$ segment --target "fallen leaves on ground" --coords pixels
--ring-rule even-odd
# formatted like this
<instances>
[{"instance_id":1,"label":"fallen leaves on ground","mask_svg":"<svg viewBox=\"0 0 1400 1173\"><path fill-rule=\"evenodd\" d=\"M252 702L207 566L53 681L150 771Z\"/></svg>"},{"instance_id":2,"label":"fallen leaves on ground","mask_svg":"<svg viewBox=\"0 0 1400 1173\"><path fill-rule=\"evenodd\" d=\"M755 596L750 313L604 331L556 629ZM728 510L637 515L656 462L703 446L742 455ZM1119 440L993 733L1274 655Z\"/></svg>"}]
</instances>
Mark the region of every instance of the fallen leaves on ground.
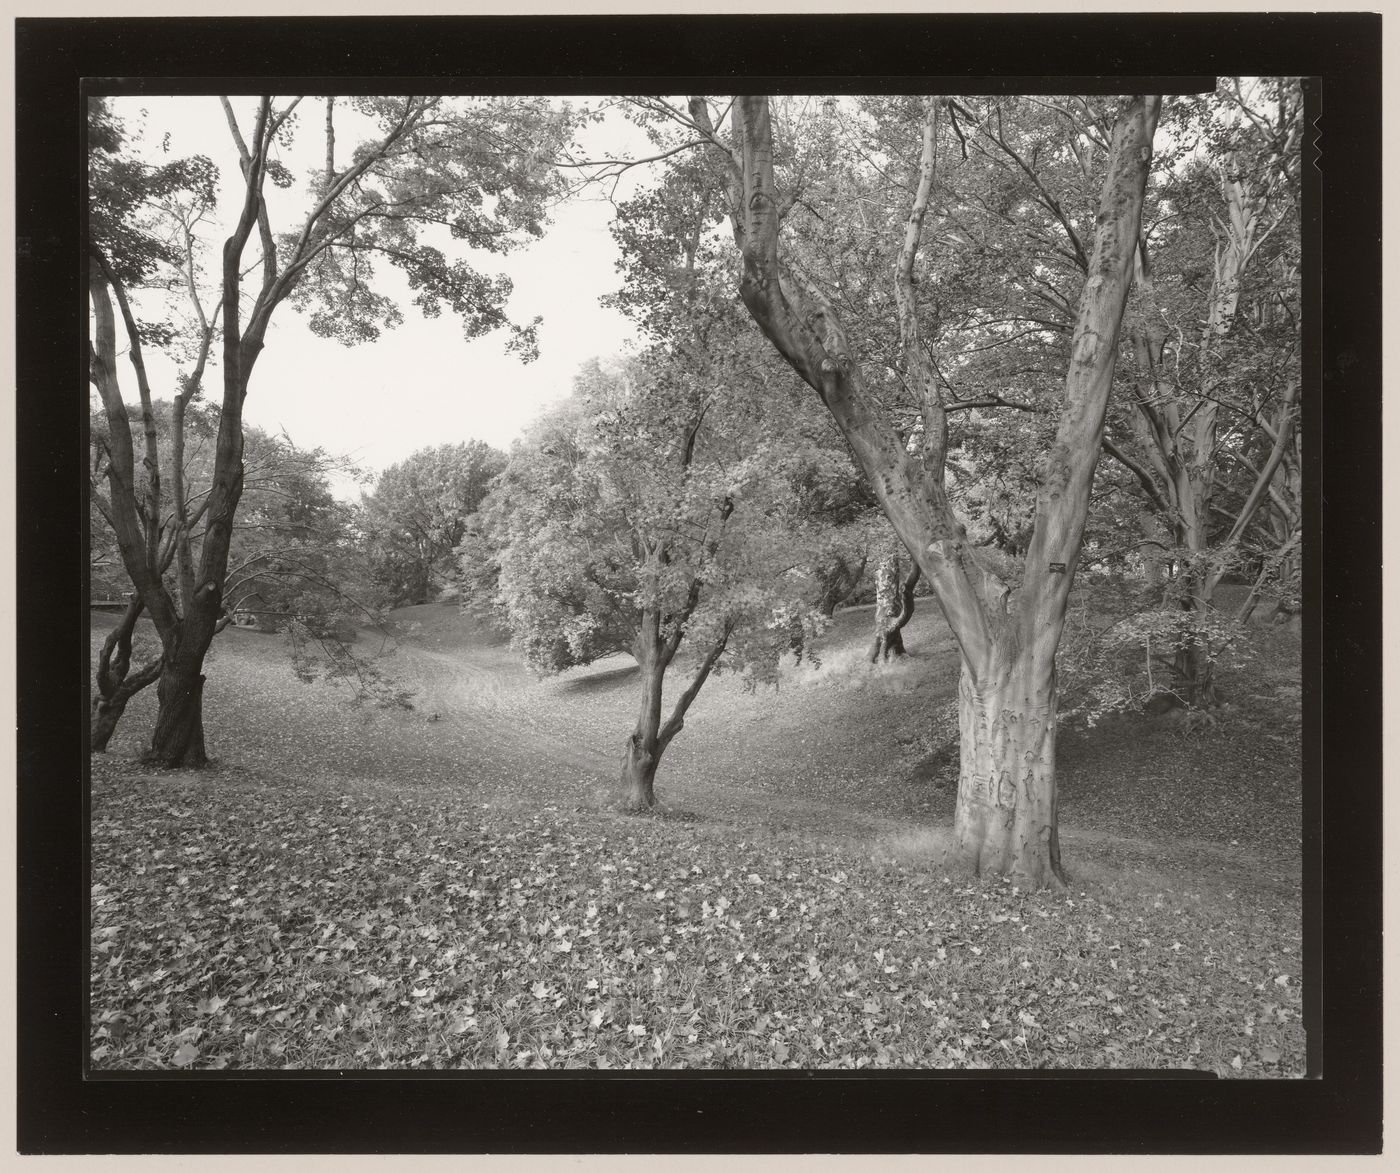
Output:
<instances>
[{"instance_id":1,"label":"fallen leaves on ground","mask_svg":"<svg viewBox=\"0 0 1400 1173\"><path fill-rule=\"evenodd\" d=\"M616 670L598 687L512 676L502 648L454 676L449 648L408 664L434 704L457 703L444 720L353 709L329 687L296 685L271 639L250 634L227 644L210 670L208 738L222 765L209 773L146 771L132 759L142 731L138 697L114 753L92 759L92 1064L100 1070L558 1068L1194 1068L1228 1076L1296 1076L1303 1070L1298 893L1285 859L1266 877L1250 865L1196 869L1195 855L1229 861L1230 844L1135 840L1066 820L1073 888L1058 895L954 876L933 863L920 825L895 781L907 748L891 737L921 704L934 666L915 661L863 683L861 705L816 677L783 693L744 699L732 681L700 700L658 782L692 817L626 818L593 800L614 769L615 717L632 703L628 673ZM1073 768L1084 811L1098 790L1126 786L1091 755ZM841 706L870 739L853 745L832 719ZM1183 768L1165 746L1162 769ZM1218 777L1221 804L1233 779Z\"/></svg>"}]
</instances>

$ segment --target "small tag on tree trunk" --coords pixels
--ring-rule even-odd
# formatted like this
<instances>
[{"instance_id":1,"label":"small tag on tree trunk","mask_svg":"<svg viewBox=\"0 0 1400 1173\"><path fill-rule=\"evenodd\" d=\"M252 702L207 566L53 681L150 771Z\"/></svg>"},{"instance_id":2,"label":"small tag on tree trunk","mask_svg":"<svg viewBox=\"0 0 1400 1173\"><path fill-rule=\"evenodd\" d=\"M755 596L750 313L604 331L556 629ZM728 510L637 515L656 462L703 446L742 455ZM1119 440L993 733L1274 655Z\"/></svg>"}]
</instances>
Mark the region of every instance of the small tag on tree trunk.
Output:
<instances>
[{"instance_id":1,"label":"small tag on tree trunk","mask_svg":"<svg viewBox=\"0 0 1400 1173\"><path fill-rule=\"evenodd\" d=\"M1062 574L1066 572L1066 567L1065 563L1059 562L1049 562L1049 572L1053 574L1058 573Z\"/></svg>"}]
</instances>

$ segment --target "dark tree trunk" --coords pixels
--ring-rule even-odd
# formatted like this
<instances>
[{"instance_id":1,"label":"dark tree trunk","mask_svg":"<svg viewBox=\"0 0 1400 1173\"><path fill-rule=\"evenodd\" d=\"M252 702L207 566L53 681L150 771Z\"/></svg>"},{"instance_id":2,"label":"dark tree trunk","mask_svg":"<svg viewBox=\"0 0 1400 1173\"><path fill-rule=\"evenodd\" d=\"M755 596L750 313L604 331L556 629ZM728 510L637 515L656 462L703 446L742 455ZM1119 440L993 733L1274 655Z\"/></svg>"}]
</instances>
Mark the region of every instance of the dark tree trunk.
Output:
<instances>
[{"instance_id":1,"label":"dark tree trunk","mask_svg":"<svg viewBox=\"0 0 1400 1173\"><path fill-rule=\"evenodd\" d=\"M90 728L90 753L104 753L130 698L156 680L160 670L160 659L147 663L134 674L129 674L132 636L136 622L145 606L139 593L133 593L129 598L127 609L118 624L103 642L96 672L97 693L92 700L92 716Z\"/></svg>"},{"instance_id":2,"label":"dark tree trunk","mask_svg":"<svg viewBox=\"0 0 1400 1173\"><path fill-rule=\"evenodd\" d=\"M208 764L202 721L202 694L205 678L200 670L202 654L193 666L179 657L163 664L158 686L159 710L150 748L146 756L147 763L168 768L201 768Z\"/></svg>"},{"instance_id":3,"label":"dark tree trunk","mask_svg":"<svg viewBox=\"0 0 1400 1173\"><path fill-rule=\"evenodd\" d=\"M127 696L121 696L110 701L99 697L93 698L90 732L90 753L105 753L109 742L124 712L127 701Z\"/></svg>"},{"instance_id":4,"label":"dark tree trunk","mask_svg":"<svg viewBox=\"0 0 1400 1173\"><path fill-rule=\"evenodd\" d=\"M906 654L901 631L896 628L890 628L877 635L869 657L870 663L875 663L881 660L887 661L892 658L897 658Z\"/></svg>"},{"instance_id":5,"label":"dark tree trunk","mask_svg":"<svg viewBox=\"0 0 1400 1173\"><path fill-rule=\"evenodd\" d=\"M837 557L833 566L829 568L825 577L818 605L819 613L826 619L832 619L837 608L847 601L856 590L863 578L869 557L864 557L853 567L843 558Z\"/></svg>"},{"instance_id":6,"label":"dark tree trunk","mask_svg":"<svg viewBox=\"0 0 1400 1173\"><path fill-rule=\"evenodd\" d=\"M642 671L642 691L637 724L625 747L622 774L624 808L636 811L646 810L655 806L654 777L661 758L669 744L684 728L686 714L726 648L731 629L727 624L717 640L711 645L688 683L677 698L669 717L663 724L661 720L664 678L679 645L684 629L672 616L670 622L676 625L670 636L662 639L660 616L654 611L643 612L642 624L634 643L634 652Z\"/></svg>"},{"instance_id":7,"label":"dark tree trunk","mask_svg":"<svg viewBox=\"0 0 1400 1173\"><path fill-rule=\"evenodd\" d=\"M624 790L623 803L625 809L637 811L650 809L655 806L654 782L658 759L655 743L648 747L646 738L640 729L629 737L624 755L622 781Z\"/></svg>"}]
</instances>

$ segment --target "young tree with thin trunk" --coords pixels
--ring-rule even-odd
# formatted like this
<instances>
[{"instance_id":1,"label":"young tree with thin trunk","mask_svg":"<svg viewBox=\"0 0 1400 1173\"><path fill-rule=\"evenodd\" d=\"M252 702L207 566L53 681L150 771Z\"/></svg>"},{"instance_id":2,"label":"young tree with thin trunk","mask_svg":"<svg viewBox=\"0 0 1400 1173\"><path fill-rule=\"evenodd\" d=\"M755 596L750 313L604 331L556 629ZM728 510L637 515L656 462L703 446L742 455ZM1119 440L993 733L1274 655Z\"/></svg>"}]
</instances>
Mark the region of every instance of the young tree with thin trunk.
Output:
<instances>
[{"instance_id":1,"label":"young tree with thin trunk","mask_svg":"<svg viewBox=\"0 0 1400 1173\"><path fill-rule=\"evenodd\" d=\"M1129 290L1160 99L1140 96L1125 101L1114 125L1091 255L1078 305L1056 438L1043 460L1033 531L1019 587L984 566L949 501L945 473L948 437L945 395L920 335L912 279L934 177L937 99L926 103L916 187L894 276L904 380L921 402L921 442L914 452L898 434L882 404L869 392L853 345L827 293L785 262L778 229L787 197L776 189L770 102L765 97L743 96L734 99L730 141L718 134L705 99L691 99L688 120L711 142L730 176L732 228L745 265L739 291L751 315L782 356L819 395L846 437L884 510L930 585L961 650L960 716L961 758L955 833L959 847L976 871L1011 874L1031 886L1062 884L1055 779L1055 657L1081 543L1116 358L1118 334Z\"/></svg>"},{"instance_id":2,"label":"young tree with thin trunk","mask_svg":"<svg viewBox=\"0 0 1400 1173\"><path fill-rule=\"evenodd\" d=\"M554 185L546 160L555 155L569 118L536 99L457 101L431 97L345 99L373 128L348 158L336 158L335 99L326 99L324 161L319 156L300 189L306 202L295 230L278 237L268 185L291 190L297 182L279 156L289 145L298 98L277 102L265 95L256 101L251 121L240 119L229 99L219 99L241 173L236 222L220 252L214 308L208 311L201 286L197 232L213 205L212 165L197 172L196 200L162 209L157 198L172 189L149 181L165 174L122 155L123 136L103 105L94 106L90 186L89 289L92 311L89 374L101 397L110 427L99 473L107 490L94 489L94 500L115 533L125 568L160 638L159 708L148 757L157 765L196 767L206 764L202 709L204 659L213 637L231 619L225 589L235 516L244 490L243 406L274 312L289 300L308 313L313 330L349 343L370 340L402 319L396 303L372 287L374 261L384 259L404 273L423 312L437 315L445 305L461 318L468 338L510 324L500 306L510 290L507 279L484 277L465 261L451 259L424 235L444 233L479 250L503 251L542 231L545 205ZM193 320L193 366L174 390L171 469L162 469L143 345L167 340L141 323L133 305L134 284L162 265L181 278ZM182 476L185 415L202 390L205 367L220 367L219 421L209 491L197 505L190 500ZM118 309L140 398L145 453L138 463L118 373ZM512 346L527 356L533 351L533 327L513 327ZM148 248L175 225L179 246L162 252ZM190 535L202 520L203 532L197 551Z\"/></svg>"},{"instance_id":3,"label":"young tree with thin trunk","mask_svg":"<svg viewBox=\"0 0 1400 1173\"><path fill-rule=\"evenodd\" d=\"M576 381L574 397L544 419L516 450L480 515L496 565L498 597L516 644L534 670L547 675L619 652L630 653L639 668L638 716L624 747L620 779L623 805L640 810L654 806L656 771L706 681L714 671L743 671L754 681L775 679L778 660L788 651L791 623L809 613L815 582L801 563L809 537L800 517L800 464L746 419L743 389L730 378L678 378L668 357L653 351L646 359L608 369L592 363ZM666 686L688 652L687 676L675 695Z\"/></svg>"}]
</instances>

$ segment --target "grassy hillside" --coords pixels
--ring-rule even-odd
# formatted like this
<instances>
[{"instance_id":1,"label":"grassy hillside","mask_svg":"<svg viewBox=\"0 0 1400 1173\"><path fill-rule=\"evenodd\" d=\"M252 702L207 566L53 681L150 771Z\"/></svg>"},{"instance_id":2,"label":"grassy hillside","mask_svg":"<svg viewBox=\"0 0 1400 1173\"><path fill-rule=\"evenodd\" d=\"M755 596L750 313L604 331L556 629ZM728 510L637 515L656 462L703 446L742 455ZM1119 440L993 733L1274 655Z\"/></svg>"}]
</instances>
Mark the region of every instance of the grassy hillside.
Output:
<instances>
[{"instance_id":1,"label":"grassy hillside","mask_svg":"<svg viewBox=\"0 0 1400 1173\"><path fill-rule=\"evenodd\" d=\"M502 635L441 605L398 612L393 637L363 632L357 652L413 691L411 710L355 704L347 684L297 680L282 637L229 629L208 666L206 728L214 771L147 773L136 760L152 721L154 696L140 696L93 774L93 1058L98 1067L705 1066L1196 1066L1226 1074L1279 1075L1301 1071L1298 890L1299 768L1296 635L1272 634L1217 729L1193 737L1136 715L1060 735L1062 836L1072 891L1056 896L972 881L944 867L956 780L953 710L957 658L942 620L926 604L907 630L910 657L878 668L864 663L870 611L845 611L812 662L786 668L779 688L751 692L724 675L708 683L659 771L660 818L624 817L609 802L636 702L636 668L623 656L540 681L521 668ZM94 649L112 620L94 615Z\"/></svg>"}]
</instances>

